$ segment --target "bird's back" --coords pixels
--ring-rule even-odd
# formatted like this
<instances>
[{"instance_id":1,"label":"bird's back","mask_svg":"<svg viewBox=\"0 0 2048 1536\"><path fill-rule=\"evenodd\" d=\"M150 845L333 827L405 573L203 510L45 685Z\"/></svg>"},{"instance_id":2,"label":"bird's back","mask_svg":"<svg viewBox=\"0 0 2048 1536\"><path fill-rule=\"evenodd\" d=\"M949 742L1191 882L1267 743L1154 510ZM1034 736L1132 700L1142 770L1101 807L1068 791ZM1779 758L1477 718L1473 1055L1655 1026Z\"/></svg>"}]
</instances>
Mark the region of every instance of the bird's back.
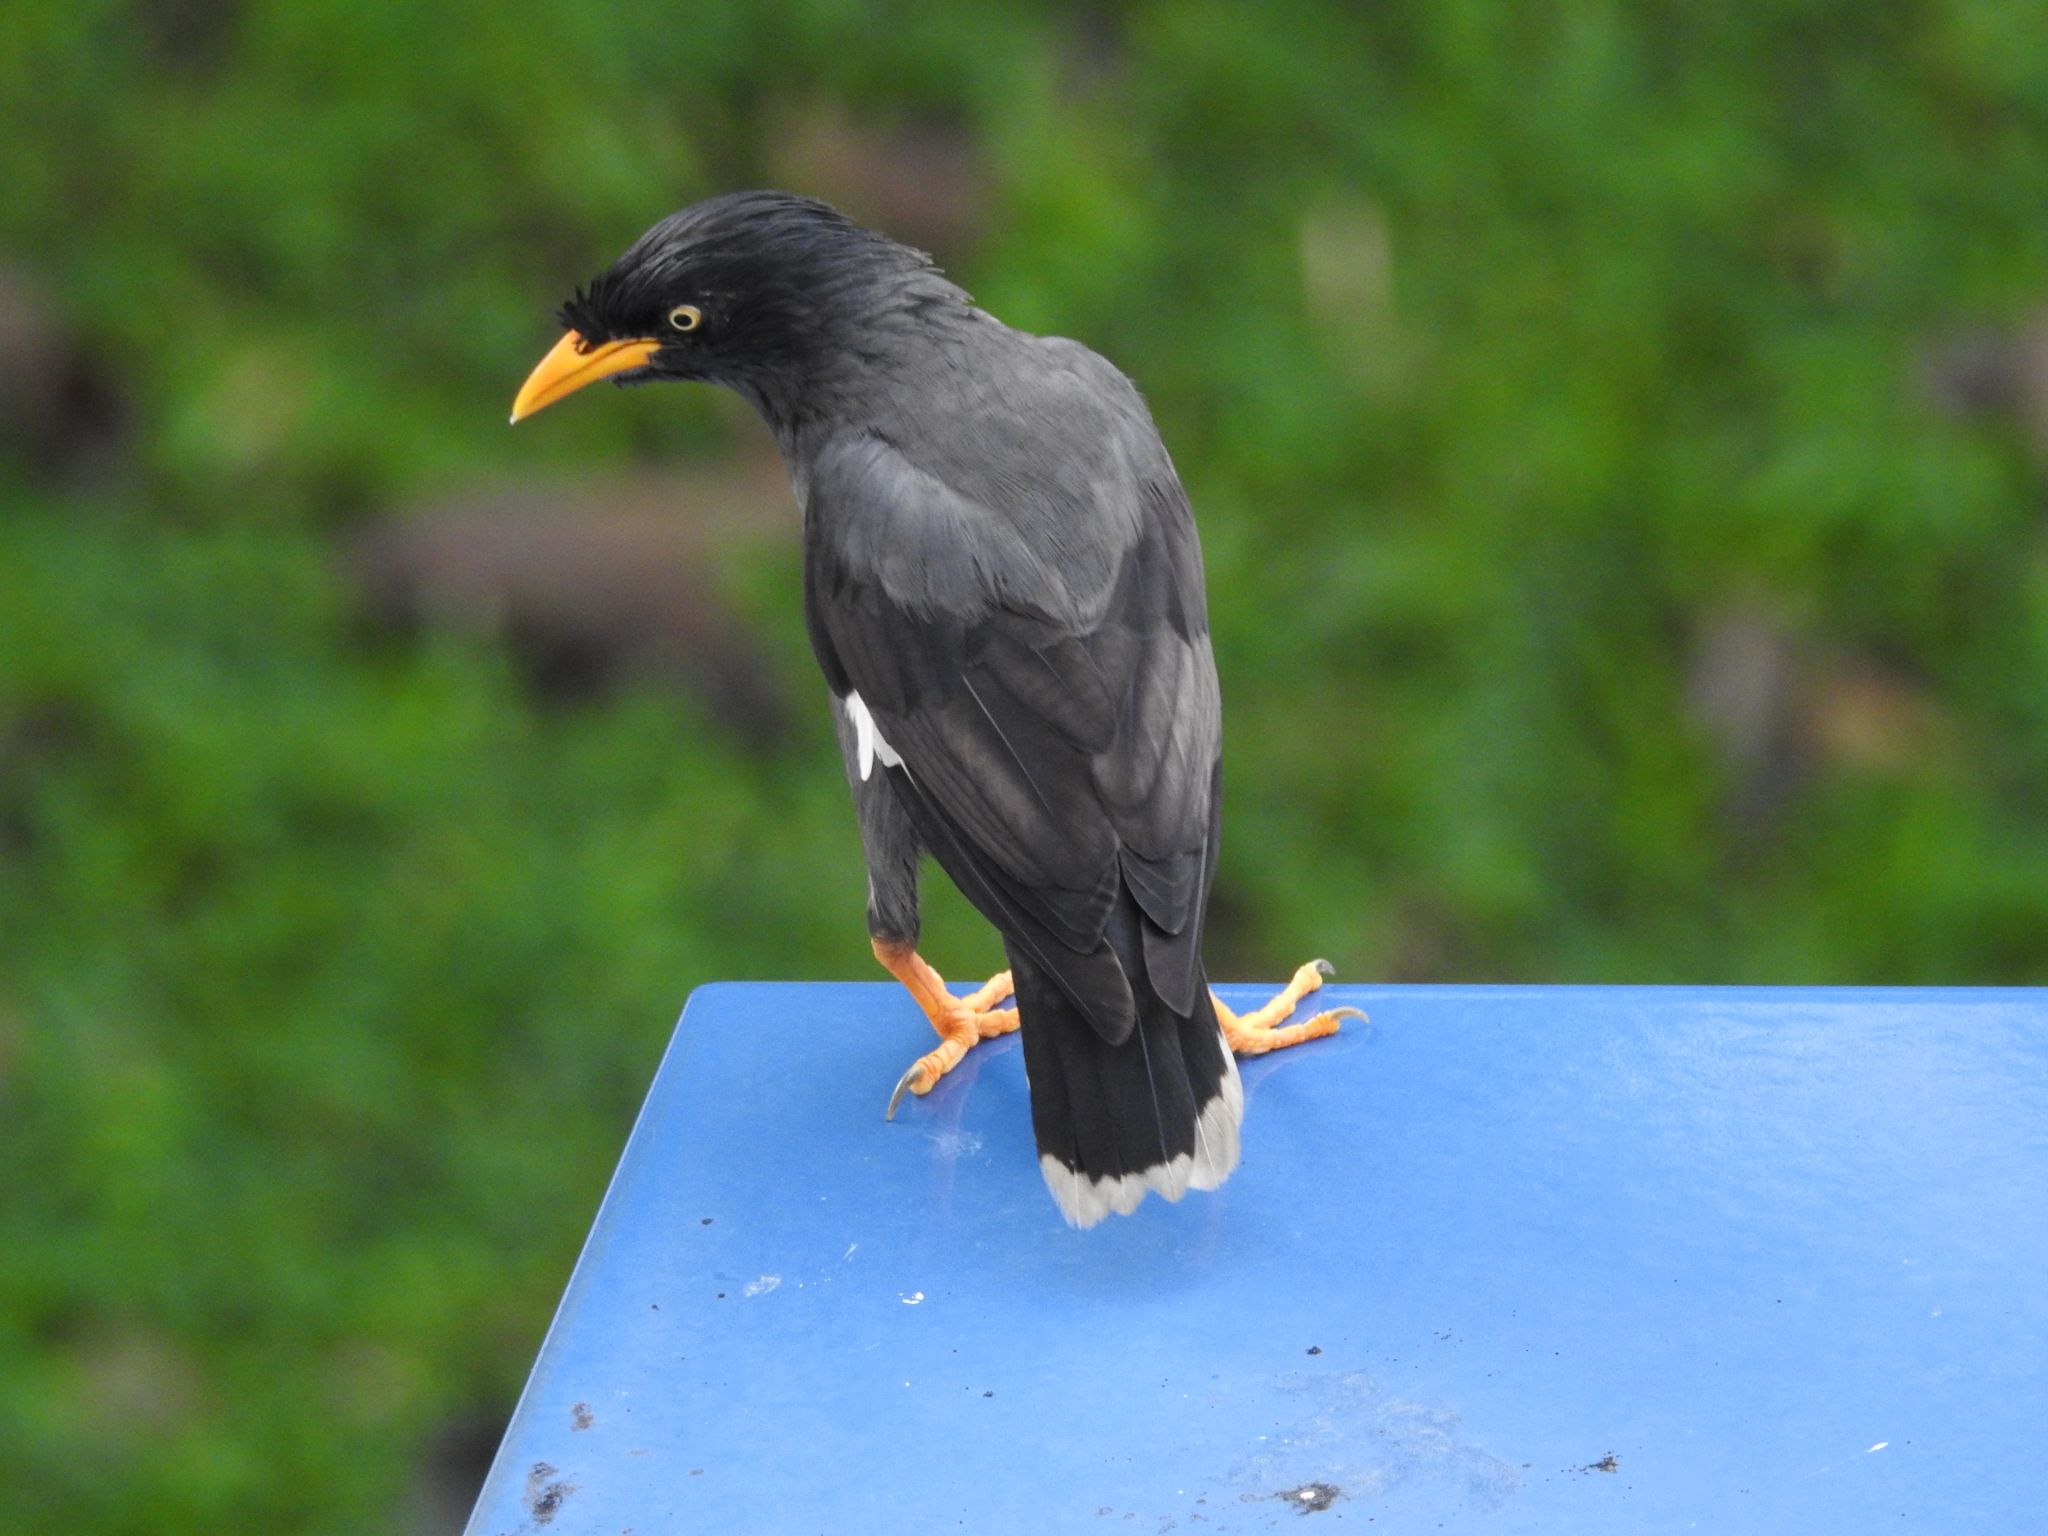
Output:
<instances>
[{"instance_id":1,"label":"bird's back","mask_svg":"<svg viewBox=\"0 0 2048 1536\"><path fill-rule=\"evenodd\" d=\"M884 364L866 420L821 437L807 460L807 597L820 657L836 689L858 691L898 764L888 772L936 859L1002 933L1013 964L1047 1181L1075 1221L1130 1207L1149 1187L1171 1195L1219 1181L1235 1163L1238 1102L1199 960L1202 914L1215 862L1220 714L1193 518L1137 390L1109 364L1076 343L1032 337L976 315L933 335L927 360Z\"/></svg>"}]
</instances>

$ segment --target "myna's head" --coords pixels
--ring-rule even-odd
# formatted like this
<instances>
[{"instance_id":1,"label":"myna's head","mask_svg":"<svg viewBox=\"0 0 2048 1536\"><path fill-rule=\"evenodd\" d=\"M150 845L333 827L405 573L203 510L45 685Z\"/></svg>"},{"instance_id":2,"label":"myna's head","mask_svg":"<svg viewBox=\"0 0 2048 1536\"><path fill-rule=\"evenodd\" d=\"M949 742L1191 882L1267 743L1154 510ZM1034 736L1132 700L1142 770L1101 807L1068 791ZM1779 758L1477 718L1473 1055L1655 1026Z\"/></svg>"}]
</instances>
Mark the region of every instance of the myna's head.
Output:
<instances>
[{"instance_id":1,"label":"myna's head","mask_svg":"<svg viewBox=\"0 0 2048 1536\"><path fill-rule=\"evenodd\" d=\"M512 407L514 423L600 378L626 385L664 378L707 380L739 387L757 395L775 394L845 351L852 327L887 314L889 292L929 286L956 295L924 255L857 225L824 203L781 192L741 192L713 198L676 213L648 230L612 266L563 305L559 315L567 333L530 375Z\"/></svg>"}]
</instances>

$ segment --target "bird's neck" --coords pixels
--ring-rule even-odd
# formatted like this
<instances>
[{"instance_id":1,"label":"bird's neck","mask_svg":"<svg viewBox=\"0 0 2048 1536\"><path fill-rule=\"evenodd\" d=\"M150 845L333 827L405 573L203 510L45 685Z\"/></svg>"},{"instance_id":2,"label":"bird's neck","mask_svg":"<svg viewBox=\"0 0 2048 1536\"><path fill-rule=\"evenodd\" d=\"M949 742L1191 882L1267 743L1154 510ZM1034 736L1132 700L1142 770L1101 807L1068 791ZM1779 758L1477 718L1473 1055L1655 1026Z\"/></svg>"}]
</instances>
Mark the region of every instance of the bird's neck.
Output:
<instances>
[{"instance_id":1,"label":"bird's neck","mask_svg":"<svg viewBox=\"0 0 2048 1536\"><path fill-rule=\"evenodd\" d=\"M928 269L906 275L882 291L863 296L858 306L822 308L812 317L817 329L804 343L724 381L752 403L772 430L793 468L811 443L842 430L880 430L894 412L945 377L982 318L967 294L935 271Z\"/></svg>"}]
</instances>

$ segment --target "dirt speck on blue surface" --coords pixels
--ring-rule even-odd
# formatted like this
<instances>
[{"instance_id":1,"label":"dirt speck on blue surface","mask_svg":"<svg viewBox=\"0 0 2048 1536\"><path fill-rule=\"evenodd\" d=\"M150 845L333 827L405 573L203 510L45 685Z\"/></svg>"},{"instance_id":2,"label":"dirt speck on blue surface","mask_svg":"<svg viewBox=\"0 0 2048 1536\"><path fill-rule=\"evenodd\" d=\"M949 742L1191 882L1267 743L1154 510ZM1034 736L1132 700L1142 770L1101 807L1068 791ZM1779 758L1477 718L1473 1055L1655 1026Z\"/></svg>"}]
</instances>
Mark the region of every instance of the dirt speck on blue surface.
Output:
<instances>
[{"instance_id":1,"label":"dirt speck on blue surface","mask_svg":"<svg viewBox=\"0 0 2048 1536\"><path fill-rule=\"evenodd\" d=\"M585 1431L592 1427L595 1418L588 1403L578 1402L572 1408L570 1417L572 1431Z\"/></svg>"},{"instance_id":2,"label":"dirt speck on blue surface","mask_svg":"<svg viewBox=\"0 0 2048 1536\"><path fill-rule=\"evenodd\" d=\"M1619 1473L1619 1462L1614 1453L1609 1452L1599 1460L1579 1468L1580 1472L1599 1472L1611 1474Z\"/></svg>"},{"instance_id":3,"label":"dirt speck on blue surface","mask_svg":"<svg viewBox=\"0 0 2048 1536\"><path fill-rule=\"evenodd\" d=\"M1312 1345L1306 1349L1305 1353L1310 1356L1317 1356L1323 1353L1321 1346L1317 1345Z\"/></svg>"},{"instance_id":4,"label":"dirt speck on blue surface","mask_svg":"<svg viewBox=\"0 0 2048 1536\"><path fill-rule=\"evenodd\" d=\"M543 1526L551 1522L569 1496L577 1490L577 1486L556 1477L556 1469L547 1462L535 1462L526 1479L525 1502L533 1523Z\"/></svg>"},{"instance_id":5,"label":"dirt speck on blue surface","mask_svg":"<svg viewBox=\"0 0 2048 1536\"><path fill-rule=\"evenodd\" d=\"M1274 1495L1303 1515L1327 1510L1341 1497L1342 1491L1337 1485L1323 1482L1310 1482Z\"/></svg>"}]
</instances>

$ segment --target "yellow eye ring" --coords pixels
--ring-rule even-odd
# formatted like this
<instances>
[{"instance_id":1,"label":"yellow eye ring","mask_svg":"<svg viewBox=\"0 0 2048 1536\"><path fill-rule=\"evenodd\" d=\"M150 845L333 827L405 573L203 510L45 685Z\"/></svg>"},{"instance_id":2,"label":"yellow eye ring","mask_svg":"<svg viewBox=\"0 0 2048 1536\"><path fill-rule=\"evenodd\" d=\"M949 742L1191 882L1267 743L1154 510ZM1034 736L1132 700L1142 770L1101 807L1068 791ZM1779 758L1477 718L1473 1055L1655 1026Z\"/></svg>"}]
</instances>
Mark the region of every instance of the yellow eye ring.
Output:
<instances>
[{"instance_id":1,"label":"yellow eye ring","mask_svg":"<svg viewBox=\"0 0 2048 1536\"><path fill-rule=\"evenodd\" d=\"M668 314L667 319L672 329L685 333L693 331L701 325L703 317L700 309L694 305L685 304L674 307Z\"/></svg>"}]
</instances>

